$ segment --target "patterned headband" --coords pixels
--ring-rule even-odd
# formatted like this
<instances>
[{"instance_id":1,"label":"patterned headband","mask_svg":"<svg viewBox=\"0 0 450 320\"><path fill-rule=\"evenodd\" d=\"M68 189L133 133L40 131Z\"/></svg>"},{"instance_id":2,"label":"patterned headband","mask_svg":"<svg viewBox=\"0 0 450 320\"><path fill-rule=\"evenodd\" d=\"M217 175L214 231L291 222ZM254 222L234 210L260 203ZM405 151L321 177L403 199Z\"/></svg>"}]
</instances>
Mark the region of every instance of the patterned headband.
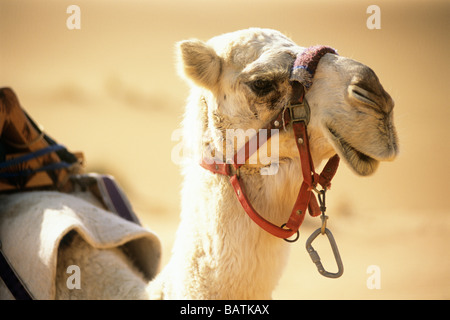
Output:
<instances>
[{"instance_id":1,"label":"patterned headband","mask_svg":"<svg viewBox=\"0 0 450 320\"><path fill-rule=\"evenodd\" d=\"M296 80L303 84L306 89L309 89L312 84L312 80L316 71L317 66L321 58L327 53L337 54L336 50L330 47L321 45L307 47L303 52L298 55L294 63L291 75L291 80Z\"/></svg>"}]
</instances>

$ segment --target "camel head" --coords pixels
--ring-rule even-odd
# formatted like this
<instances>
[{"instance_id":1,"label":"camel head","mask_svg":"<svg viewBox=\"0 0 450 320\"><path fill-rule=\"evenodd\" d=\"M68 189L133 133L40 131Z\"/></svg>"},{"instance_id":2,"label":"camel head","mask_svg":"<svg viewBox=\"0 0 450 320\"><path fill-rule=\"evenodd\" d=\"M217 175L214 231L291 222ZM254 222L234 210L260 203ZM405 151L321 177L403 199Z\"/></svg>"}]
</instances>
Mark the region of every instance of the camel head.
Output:
<instances>
[{"instance_id":1,"label":"camel head","mask_svg":"<svg viewBox=\"0 0 450 320\"><path fill-rule=\"evenodd\" d=\"M245 130L262 128L282 110L291 99L296 87L290 77L295 59L304 49L282 34L273 30L252 28L215 37L205 43L198 40L189 40L179 43L180 68L182 75L192 83L198 92L198 102L201 135L209 137L209 143L219 150L223 145L224 129L240 129ZM308 125L311 151L314 162L318 162L337 153L358 175L369 175L375 171L380 161L393 159L398 151L397 138L393 122L393 100L383 88L375 73L368 67L354 60L334 54L327 53L319 61L311 86L307 90L305 95L311 110L310 121ZM279 141L279 162L297 160L299 155L291 132L280 130Z\"/></svg>"}]
</instances>

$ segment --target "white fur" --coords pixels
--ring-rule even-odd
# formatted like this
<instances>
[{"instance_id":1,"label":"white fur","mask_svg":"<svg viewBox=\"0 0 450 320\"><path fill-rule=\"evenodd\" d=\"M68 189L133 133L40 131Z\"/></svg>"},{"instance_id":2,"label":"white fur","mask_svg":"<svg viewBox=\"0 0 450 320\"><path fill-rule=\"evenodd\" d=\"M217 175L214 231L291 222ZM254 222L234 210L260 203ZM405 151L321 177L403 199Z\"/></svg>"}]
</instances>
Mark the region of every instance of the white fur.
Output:
<instances>
[{"instance_id":1,"label":"white fur","mask_svg":"<svg viewBox=\"0 0 450 320\"><path fill-rule=\"evenodd\" d=\"M224 129L257 129L263 127L289 99L291 87L288 81L290 66L297 54L303 50L277 31L262 29L250 29L216 37L205 43L197 41L190 42L189 53L185 51L186 41L180 45L182 64L191 66L201 60L198 56L200 51L208 52L207 57L211 57L211 48L216 54L213 63L200 66L201 74L190 72L186 74L195 84L202 81L204 71L210 69L214 79L210 81L208 86L194 87L186 109L184 124L184 142L189 152L184 169L185 180L182 195L182 213L171 260L166 268L150 286L152 293L159 298L227 299L263 299L270 298L284 267L288 254L288 245L283 241L265 232L249 219L237 200L227 177L212 174L198 165L203 150L210 148L225 154ZM375 157L382 159L384 151L395 154L396 148L383 145L383 140L396 139L395 132L385 132L373 115L357 119L366 121L373 129L353 120L356 103L345 95L345 89L354 79L365 75L368 68L350 59L327 54L318 66L315 83L306 96L312 108L311 122L308 128L310 137L312 157L316 165L336 152L326 126L328 122L349 122L344 125L356 127L350 141L359 148L367 149ZM251 203L260 214L279 226L287 220L294 203L302 180L298 152L294 143L292 132L280 132L280 166L276 175L260 175L260 165L245 165L241 171L242 180ZM246 83L260 77L278 77L285 77L278 87L285 97L280 97L278 109L270 110L264 99L255 100ZM390 98L383 90L377 79L368 79L376 92L390 104ZM384 121L389 123L393 120L390 114ZM220 60L221 73L216 72ZM366 136L364 141L358 135ZM189 55L193 51L197 53L193 56Z\"/></svg>"},{"instance_id":2,"label":"white fur","mask_svg":"<svg viewBox=\"0 0 450 320\"><path fill-rule=\"evenodd\" d=\"M75 240L75 246L66 248L60 259L73 259L73 263L81 263L84 271L90 273L97 261L103 259L121 266L104 274L105 282L110 276L127 289L114 297L121 297L165 299L270 299L288 258L288 243L269 234L253 223L240 206L227 177L214 174L200 167L199 162L205 149L225 154L227 145L223 135L226 129L260 129L289 101L292 90L289 80L290 67L296 57L303 49L277 31L253 28L216 37L205 43L198 40L183 41L179 46L180 66L181 72L193 85L183 122L185 154L183 165L182 213L172 256L167 266L144 290L141 279L133 279L133 272L120 260L124 258L114 251L100 252ZM306 97L311 107L311 120L308 128L312 155L315 165L337 152L359 174L371 174L379 160L392 159L397 151L396 138L392 123L392 101L368 68L350 59L327 54L320 61L313 84ZM276 175L260 175L261 163L247 164L242 167L241 177L250 202L261 215L279 226L286 221L294 204L302 178L299 158L292 132L281 130L279 137L279 169ZM264 97L256 97L248 84L261 77L277 80L277 90ZM346 151L340 147L344 140L368 155L373 161L364 161L357 157L346 159ZM373 89L369 98L361 97L349 89L352 84L356 86L364 80ZM101 270L96 270L92 278L92 286L99 286L94 280L103 281ZM333 136L328 129L329 124L340 133L341 140ZM92 298L91 294L80 293L76 298ZM63 293L58 298L68 298ZM66 285L59 282L58 287ZM104 297L114 296L107 293Z\"/></svg>"}]
</instances>

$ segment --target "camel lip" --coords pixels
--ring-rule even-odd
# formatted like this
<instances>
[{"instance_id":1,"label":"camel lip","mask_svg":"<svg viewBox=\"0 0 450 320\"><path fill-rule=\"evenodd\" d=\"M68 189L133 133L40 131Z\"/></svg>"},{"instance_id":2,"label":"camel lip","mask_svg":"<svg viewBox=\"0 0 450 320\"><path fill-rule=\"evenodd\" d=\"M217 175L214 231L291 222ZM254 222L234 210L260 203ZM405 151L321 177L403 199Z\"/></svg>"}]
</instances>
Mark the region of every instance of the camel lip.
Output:
<instances>
[{"instance_id":1,"label":"camel lip","mask_svg":"<svg viewBox=\"0 0 450 320\"><path fill-rule=\"evenodd\" d=\"M378 167L379 161L372 157L360 151L354 147L348 142L335 130L327 126L328 131L331 133L332 139L340 154L346 159L348 163L355 172L360 175L364 176L372 174L376 169Z\"/></svg>"}]
</instances>

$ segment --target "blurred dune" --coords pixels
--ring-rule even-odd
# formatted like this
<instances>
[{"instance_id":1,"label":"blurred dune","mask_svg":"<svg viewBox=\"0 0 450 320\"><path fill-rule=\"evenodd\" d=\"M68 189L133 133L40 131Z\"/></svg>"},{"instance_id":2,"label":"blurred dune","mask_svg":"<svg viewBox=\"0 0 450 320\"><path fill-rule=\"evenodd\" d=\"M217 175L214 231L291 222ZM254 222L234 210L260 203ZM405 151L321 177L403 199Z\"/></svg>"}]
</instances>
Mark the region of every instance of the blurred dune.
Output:
<instances>
[{"instance_id":1,"label":"blurred dune","mask_svg":"<svg viewBox=\"0 0 450 320\"><path fill-rule=\"evenodd\" d=\"M450 299L450 258L447 246L450 242L450 175L448 171L450 151L449 65L450 1L376 1L381 10L381 30L369 30L366 26L368 1L239 0L217 1L200 0L148 1L75 1L81 10L81 30L67 30L67 8L73 1L25 1L1 0L0 5L0 86L11 86L28 112L50 135L73 151L83 151L87 160L86 171L106 172L112 174L126 190L136 210L148 226L160 235L164 248L164 264L168 260L178 221L182 177L178 167L171 159L171 151L178 142L171 137L182 119L188 88L178 77L175 66L175 42L191 38L206 40L215 35L253 26L273 28L284 33L300 45L326 44L338 49L339 54L359 60L374 69L386 89L396 101L395 116L402 154L392 163L382 163L377 173L369 178L356 177L344 164L340 169L327 196L329 223L340 248L345 268L344 276L336 280L321 278L302 245L319 222L310 218L302 228L300 241L292 246L292 253L284 275L274 295L274 299ZM368 289L366 282L369 276L366 268L375 264L381 269L381 289ZM334 265L325 245L320 253L326 265Z\"/></svg>"}]
</instances>

